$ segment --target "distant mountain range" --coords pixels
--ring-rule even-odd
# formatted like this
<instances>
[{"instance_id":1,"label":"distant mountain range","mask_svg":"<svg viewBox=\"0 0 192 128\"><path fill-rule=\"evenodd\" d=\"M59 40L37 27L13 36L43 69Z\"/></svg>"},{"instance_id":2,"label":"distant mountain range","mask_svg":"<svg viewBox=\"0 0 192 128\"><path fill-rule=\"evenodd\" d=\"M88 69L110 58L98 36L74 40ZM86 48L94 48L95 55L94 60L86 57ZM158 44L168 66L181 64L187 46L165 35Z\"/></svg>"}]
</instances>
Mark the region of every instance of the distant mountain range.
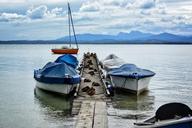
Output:
<instances>
[{"instance_id":1,"label":"distant mountain range","mask_svg":"<svg viewBox=\"0 0 192 128\"><path fill-rule=\"evenodd\" d=\"M131 31L130 33L126 33L120 32L120 33L116 35L112 35L94 34L78 34L77 36L78 42L83 43L83 42L86 43L155 43L153 44L158 43L192 43L192 36L188 36L176 35L168 33L155 34L147 33L143 33L139 31ZM57 39L57 41L65 41L69 40L69 36Z\"/></svg>"},{"instance_id":2,"label":"distant mountain range","mask_svg":"<svg viewBox=\"0 0 192 128\"><path fill-rule=\"evenodd\" d=\"M88 44L93 44L91 43L98 44L192 44L192 34L191 36L173 35L175 34L165 33L155 34L149 33L145 33L138 31L131 31L130 33L126 33L120 32L119 34L115 35L94 34L79 34L75 35L77 36L78 43L83 44L83 43ZM0 41L0 44L63 44L68 42L70 37L66 36L65 37L59 38L55 40L38 40L30 41L26 40L8 41ZM74 43L74 38L72 38L72 43Z\"/></svg>"}]
</instances>

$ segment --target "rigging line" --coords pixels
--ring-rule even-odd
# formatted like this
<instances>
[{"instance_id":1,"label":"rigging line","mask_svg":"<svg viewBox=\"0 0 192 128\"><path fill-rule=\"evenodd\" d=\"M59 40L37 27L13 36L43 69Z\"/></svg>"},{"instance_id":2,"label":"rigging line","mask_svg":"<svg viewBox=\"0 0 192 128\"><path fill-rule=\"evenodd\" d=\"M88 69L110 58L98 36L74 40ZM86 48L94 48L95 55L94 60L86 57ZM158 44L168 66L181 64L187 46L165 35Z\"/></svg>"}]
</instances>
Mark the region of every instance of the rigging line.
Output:
<instances>
[{"instance_id":1,"label":"rigging line","mask_svg":"<svg viewBox=\"0 0 192 128\"><path fill-rule=\"evenodd\" d=\"M69 4L68 7L68 21L69 33L69 42L71 48L71 24L70 17Z\"/></svg>"},{"instance_id":2,"label":"rigging line","mask_svg":"<svg viewBox=\"0 0 192 128\"><path fill-rule=\"evenodd\" d=\"M75 30L72 17L71 11L69 3L68 2L68 7L70 15L71 22L74 36L76 45L78 49L78 45L76 37Z\"/></svg>"}]
</instances>

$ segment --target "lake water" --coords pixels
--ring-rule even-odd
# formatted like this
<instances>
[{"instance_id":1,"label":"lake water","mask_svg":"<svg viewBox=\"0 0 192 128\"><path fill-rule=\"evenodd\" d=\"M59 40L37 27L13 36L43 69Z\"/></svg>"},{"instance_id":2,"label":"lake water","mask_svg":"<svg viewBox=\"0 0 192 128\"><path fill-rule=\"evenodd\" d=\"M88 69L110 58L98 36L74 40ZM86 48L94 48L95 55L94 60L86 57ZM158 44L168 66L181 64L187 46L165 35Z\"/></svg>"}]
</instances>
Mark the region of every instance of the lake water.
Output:
<instances>
[{"instance_id":1,"label":"lake water","mask_svg":"<svg viewBox=\"0 0 192 128\"><path fill-rule=\"evenodd\" d=\"M109 105L108 111L109 127L113 128L118 127L126 128L130 120L136 121L149 116L155 112L155 111L160 105L171 102L181 102L186 104L192 108L192 45L80 45L80 53L77 58L81 59L84 52L96 52L100 60L101 59L105 58L108 54L113 53L122 58L129 63L133 63L140 67L153 70L156 74L151 81L149 86L149 90L138 97L131 95L124 95L116 94L111 105ZM43 67L47 62L55 60L59 55L52 55L49 49L62 46L60 45L0 45L0 127L3 128L45 128L64 128L62 127L70 128L74 126L76 118L69 116L70 101L62 97L41 91L42 90L35 90L35 82L33 78L33 70Z\"/></svg>"}]
</instances>

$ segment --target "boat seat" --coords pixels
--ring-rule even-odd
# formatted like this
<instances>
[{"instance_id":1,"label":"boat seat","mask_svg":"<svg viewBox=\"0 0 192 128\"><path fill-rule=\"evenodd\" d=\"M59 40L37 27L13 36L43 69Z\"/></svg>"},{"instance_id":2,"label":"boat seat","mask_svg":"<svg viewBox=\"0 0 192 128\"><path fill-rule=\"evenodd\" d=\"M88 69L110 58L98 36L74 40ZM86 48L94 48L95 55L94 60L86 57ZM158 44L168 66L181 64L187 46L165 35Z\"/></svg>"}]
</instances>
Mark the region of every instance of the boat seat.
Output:
<instances>
[{"instance_id":1,"label":"boat seat","mask_svg":"<svg viewBox=\"0 0 192 128\"><path fill-rule=\"evenodd\" d=\"M187 105L180 103L170 103L163 105L157 110L155 115L156 121L163 120L173 119L177 118L181 118L185 117L192 116L192 111Z\"/></svg>"}]
</instances>

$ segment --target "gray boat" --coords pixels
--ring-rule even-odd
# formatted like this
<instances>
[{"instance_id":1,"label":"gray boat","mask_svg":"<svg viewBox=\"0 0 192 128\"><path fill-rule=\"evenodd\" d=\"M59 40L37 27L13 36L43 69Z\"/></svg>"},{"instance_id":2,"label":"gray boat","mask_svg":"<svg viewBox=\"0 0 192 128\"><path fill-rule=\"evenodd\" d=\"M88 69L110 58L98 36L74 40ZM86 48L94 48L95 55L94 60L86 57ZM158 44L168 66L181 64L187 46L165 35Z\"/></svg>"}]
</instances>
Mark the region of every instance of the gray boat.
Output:
<instances>
[{"instance_id":1,"label":"gray boat","mask_svg":"<svg viewBox=\"0 0 192 128\"><path fill-rule=\"evenodd\" d=\"M163 105L156 111L155 116L152 117L139 123L135 123L135 128L192 128L192 111L187 105L180 103L170 103Z\"/></svg>"},{"instance_id":2,"label":"gray boat","mask_svg":"<svg viewBox=\"0 0 192 128\"><path fill-rule=\"evenodd\" d=\"M132 93L134 93L138 95L142 92L147 89L151 79L155 74L155 73L149 70L139 68L135 65L133 64L125 64L117 68L112 70L108 72L108 76L109 75L113 86L116 88L122 89Z\"/></svg>"}]
</instances>

